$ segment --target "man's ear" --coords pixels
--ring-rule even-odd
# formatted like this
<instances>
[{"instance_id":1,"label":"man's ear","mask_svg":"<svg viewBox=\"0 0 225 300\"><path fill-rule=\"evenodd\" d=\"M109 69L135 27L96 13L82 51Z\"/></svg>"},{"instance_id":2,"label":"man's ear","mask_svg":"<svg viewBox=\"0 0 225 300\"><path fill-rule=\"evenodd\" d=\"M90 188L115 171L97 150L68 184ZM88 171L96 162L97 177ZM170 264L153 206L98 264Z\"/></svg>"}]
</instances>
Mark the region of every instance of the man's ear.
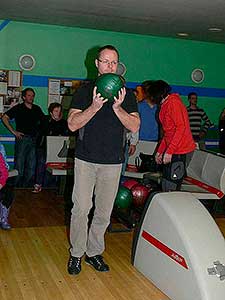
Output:
<instances>
[{"instance_id":1,"label":"man's ear","mask_svg":"<svg viewBox=\"0 0 225 300\"><path fill-rule=\"evenodd\" d=\"M97 69L98 67L99 61L96 59L95 58L95 63Z\"/></svg>"}]
</instances>

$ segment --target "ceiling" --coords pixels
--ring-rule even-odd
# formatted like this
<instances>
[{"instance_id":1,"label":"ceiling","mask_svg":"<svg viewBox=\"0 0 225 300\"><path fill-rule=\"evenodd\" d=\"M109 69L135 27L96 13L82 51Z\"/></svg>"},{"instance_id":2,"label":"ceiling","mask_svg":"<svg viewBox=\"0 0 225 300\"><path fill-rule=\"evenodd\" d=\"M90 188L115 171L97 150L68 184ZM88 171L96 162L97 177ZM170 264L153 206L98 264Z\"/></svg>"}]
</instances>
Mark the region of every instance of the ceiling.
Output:
<instances>
[{"instance_id":1,"label":"ceiling","mask_svg":"<svg viewBox=\"0 0 225 300\"><path fill-rule=\"evenodd\" d=\"M188 33L189 37L179 37L187 39L214 42L225 43L225 0L80 0L1 0L0 13L0 19L4 20L8 19L18 21L22 21L47 24L51 24L94 29L116 31L121 32L170 37L178 37L176 33ZM210 32L208 28L221 28L222 32Z\"/></svg>"}]
</instances>

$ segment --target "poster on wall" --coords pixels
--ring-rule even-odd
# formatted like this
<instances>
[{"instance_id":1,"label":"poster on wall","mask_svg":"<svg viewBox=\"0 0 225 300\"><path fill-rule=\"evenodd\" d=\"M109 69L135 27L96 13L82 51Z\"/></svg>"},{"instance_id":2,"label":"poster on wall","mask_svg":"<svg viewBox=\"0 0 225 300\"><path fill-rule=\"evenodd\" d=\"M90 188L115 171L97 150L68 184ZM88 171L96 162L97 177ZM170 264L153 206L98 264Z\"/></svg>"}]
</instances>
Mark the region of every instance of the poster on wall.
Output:
<instances>
[{"instance_id":1,"label":"poster on wall","mask_svg":"<svg viewBox=\"0 0 225 300\"><path fill-rule=\"evenodd\" d=\"M21 83L21 75L20 71L8 71L8 85L11 87L20 87Z\"/></svg>"},{"instance_id":2,"label":"poster on wall","mask_svg":"<svg viewBox=\"0 0 225 300\"><path fill-rule=\"evenodd\" d=\"M49 95L60 95L60 80L58 79L53 79L49 80Z\"/></svg>"},{"instance_id":3,"label":"poster on wall","mask_svg":"<svg viewBox=\"0 0 225 300\"><path fill-rule=\"evenodd\" d=\"M0 113L3 113L4 109L3 100L3 96L0 96Z\"/></svg>"},{"instance_id":4,"label":"poster on wall","mask_svg":"<svg viewBox=\"0 0 225 300\"><path fill-rule=\"evenodd\" d=\"M21 99L22 83L22 71L12 70L0 70L0 111L1 113L6 111L13 106L19 103Z\"/></svg>"}]
</instances>

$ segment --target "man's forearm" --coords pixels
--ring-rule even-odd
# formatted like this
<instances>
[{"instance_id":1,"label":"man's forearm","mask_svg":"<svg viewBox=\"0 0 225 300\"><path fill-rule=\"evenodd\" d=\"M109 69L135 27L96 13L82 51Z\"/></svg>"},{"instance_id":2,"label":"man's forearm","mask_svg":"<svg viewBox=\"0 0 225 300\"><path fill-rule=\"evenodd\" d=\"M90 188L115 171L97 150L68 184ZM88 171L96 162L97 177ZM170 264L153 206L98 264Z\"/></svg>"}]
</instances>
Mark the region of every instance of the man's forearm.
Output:
<instances>
[{"instance_id":1,"label":"man's forearm","mask_svg":"<svg viewBox=\"0 0 225 300\"><path fill-rule=\"evenodd\" d=\"M134 133L138 131L140 126L140 119L138 113L130 113L132 114L127 113L121 106L118 108L114 109L114 111L117 116L121 122L124 126L126 128L132 132Z\"/></svg>"},{"instance_id":2,"label":"man's forearm","mask_svg":"<svg viewBox=\"0 0 225 300\"><path fill-rule=\"evenodd\" d=\"M73 110L70 110L68 120L68 126L71 131L75 131L81 128L86 125L89 120L96 114L97 110L95 109L91 106L89 106L86 110L82 111Z\"/></svg>"},{"instance_id":3,"label":"man's forearm","mask_svg":"<svg viewBox=\"0 0 225 300\"><path fill-rule=\"evenodd\" d=\"M10 125L9 118L5 115L3 115L2 120L6 128L14 135L15 135L15 131L11 124Z\"/></svg>"}]
</instances>

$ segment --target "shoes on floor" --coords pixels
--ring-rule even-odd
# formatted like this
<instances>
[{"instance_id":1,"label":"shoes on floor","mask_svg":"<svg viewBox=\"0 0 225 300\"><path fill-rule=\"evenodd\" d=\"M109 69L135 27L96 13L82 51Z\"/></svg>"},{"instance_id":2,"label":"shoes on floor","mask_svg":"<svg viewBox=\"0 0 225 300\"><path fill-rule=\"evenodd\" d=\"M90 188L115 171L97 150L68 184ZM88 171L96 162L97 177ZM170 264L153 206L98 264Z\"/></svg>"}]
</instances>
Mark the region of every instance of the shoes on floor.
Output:
<instances>
[{"instance_id":1,"label":"shoes on floor","mask_svg":"<svg viewBox=\"0 0 225 300\"><path fill-rule=\"evenodd\" d=\"M95 269L96 270L100 272L105 272L109 271L109 267L104 261L102 256L101 255L98 255L90 257L86 256L85 259L85 261L87 264L92 265Z\"/></svg>"},{"instance_id":2,"label":"shoes on floor","mask_svg":"<svg viewBox=\"0 0 225 300\"><path fill-rule=\"evenodd\" d=\"M0 202L0 228L5 230L9 230L11 229L11 225L8 222L8 217L10 209L10 207L7 208L7 207L2 204L2 202Z\"/></svg>"},{"instance_id":3,"label":"shoes on floor","mask_svg":"<svg viewBox=\"0 0 225 300\"><path fill-rule=\"evenodd\" d=\"M38 193L42 191L42 186L39 184L35 184L34 187L35 188L31 191L34 193Z\"/></svg>"},{"instance_id":4,"label":"shoes on floor","mask_svg":"<svg viewBox=\"0 0 225 300\"><path fill-rule=\"evenodd\" d=\"M68 263L68 273L71 275L76 275L80 273L81 269L81 259L83 258L79 257L76 257L70 256Z\"/></svg>"}]
</instances>

